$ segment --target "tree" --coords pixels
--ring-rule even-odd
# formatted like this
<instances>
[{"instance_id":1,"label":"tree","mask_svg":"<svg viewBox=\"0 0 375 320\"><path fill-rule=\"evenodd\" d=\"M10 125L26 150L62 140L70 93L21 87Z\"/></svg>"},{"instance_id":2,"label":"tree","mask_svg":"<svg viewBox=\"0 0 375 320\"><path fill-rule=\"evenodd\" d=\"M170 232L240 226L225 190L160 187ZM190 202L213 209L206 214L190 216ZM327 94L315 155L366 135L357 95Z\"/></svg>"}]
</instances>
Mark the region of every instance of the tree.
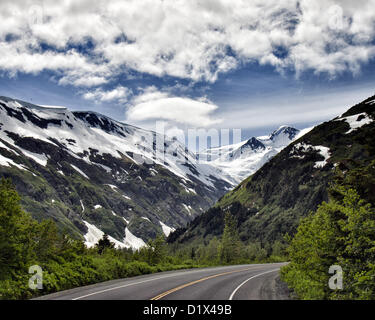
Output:
<instances>
[{"instance_id":1,"label":"tree","mask_svg":"<svg viewBox=\"0 0 375 320\"><path fill-rule=\"evenodd\" d=\"M218 256L218 252L220 245L220 241L215 237L213 237L205 249L205 260L210 263L214 263L213 264L217 263Z\"/></svg>"},{"instance_id":2,"label":"tree","mask_svg":"<svg viewBox=\"0 0 375 320\"><path fill-rule=\"evenodd\" d=\"M148 247L144 250L147 250L147 259L149 264L154 265L158 264L164 261L166 257L167 254L166 241L164 236L160 234L155 239L148 242Z\"/></svg>"},{"instance_id":3,"label":"tree","mask_svg":"<svg viewBox=\"0 0 375 320\"><path fill-rule=\"evenodd\" d=\"M20 198L17 192L14 188L10 180L2 179L0 183L0 279L4 279L9 278L10 274L26 266L26 262L30 260L34 257L32 250L34 244L31 238L37 223L33 221L29 215L22 211L20 204Z\"/></svg>"},{"instance_id":4,"label":"tree","mask_svg":"<svg viewBox=\"0 0 375 320\"><path fill-rule=\"evenodd\" d=\"M323 202L319 207L316 213L302 220L288 250L291 263L282 270L283 279L292 287L300 298L307 299L375 299L375 210L359 196L355 189L345 186L336 186L332 190L333 196L328 203ZM344 280L344 290L330 290L327 284L330 276L328 270L331 265L339 265L343 268Z\"/></svg>"},{"instance_id":5,"label":"tree","mask_svg":"<svg viewBox=\"0 0 375 320\"><path fill-rule=\"evenodd\" d=\"M219 254L219 260L223 263L231 263L235 261L240 258L241 249L242 245L237 228L237 221L231 213L227 212L225 215L224 221L225 225L221 241L218 252Z\"/></svg>"},{"instance_id":6,"label":"tree","mask_svg":"<svg viewBox=\"0 0 375 320\"><path fill-rule=\"evenodd\" d=\"M102 239L100 239L96 245L97 249L98 249L98 253L101 254L107 249L112 249L114 248L114 244L109 240L108 234L104 234Z\"/></svg>"}]
</instances>

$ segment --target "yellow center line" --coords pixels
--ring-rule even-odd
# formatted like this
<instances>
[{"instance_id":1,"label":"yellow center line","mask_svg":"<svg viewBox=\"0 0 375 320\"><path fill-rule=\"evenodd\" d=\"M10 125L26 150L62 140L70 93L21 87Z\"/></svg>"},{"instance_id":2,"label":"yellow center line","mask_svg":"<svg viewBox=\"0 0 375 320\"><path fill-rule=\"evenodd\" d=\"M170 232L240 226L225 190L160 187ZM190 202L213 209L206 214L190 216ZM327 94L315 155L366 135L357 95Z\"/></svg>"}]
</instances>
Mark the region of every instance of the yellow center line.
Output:
<instances>
[{"instance_id":1,"label":"yellow center line","mask_svg":"<svg viewBox=\"0 0 375 320\"><path fill-rule=\"evenodd\" d=\"M252 268L246 268L248 269L243 269L216 274L211 276L206 277L187 283L174 288L160 294L150 299L151 300L159 300L164 297L170 294L180 290L182 289L193 285L210 279L226 275L240 272L245 271L252 270L256 271L258 269Z\"/></svg>"}]
</instances>

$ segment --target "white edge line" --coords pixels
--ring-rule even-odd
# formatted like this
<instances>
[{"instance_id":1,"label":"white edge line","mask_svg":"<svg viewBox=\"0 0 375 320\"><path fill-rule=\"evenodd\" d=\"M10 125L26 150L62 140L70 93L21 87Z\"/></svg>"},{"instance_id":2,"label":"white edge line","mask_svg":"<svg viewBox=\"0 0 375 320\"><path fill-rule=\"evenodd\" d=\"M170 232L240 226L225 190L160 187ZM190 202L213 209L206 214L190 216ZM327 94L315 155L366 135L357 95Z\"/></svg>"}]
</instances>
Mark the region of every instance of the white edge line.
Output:
<instances>
[{"instance_id":1,"label":"white edge line","mask_svg":"<svg viewBox=\"0 0 375 320\"><path fill-rule=\"evenodd\" d=\"M178 273L167 276L159 277L145 280L120 286L110 288L99 291L98 291L85 295L74 298L71 300L77 300L81 299L98 294L118 289L144 283L162 279L174 277L178 276L184 273L185 272L178 272ZM188 273L197 273L203 270L195 270ZM217 269L225 269L225 267L220 267Z\"/></svg>"},{"instance_id":2,"label":"white edge line","mask_svg":"<svg viewBox=\"0 0 375 320\"><path fill-rule=\"evenodd\" d=\"M262 275L273 272L278 271L280 268L276 269L274 269L269 271L258 274L249 278L241 283L232 293L229 298L229 300L233 300L234 295L235 295L240 288L246 283L251 280Z\"/></svg>"},{"instance_id":3,"label":"white edge line","mask_svg":"<svg viewBox=\"0 0 375 320\"><path fill-rule=\"evenodd\" d=\"M162 279L174 277L181 275L181 271L179 273L167 276L159 277L145 280L120 286L110 288L88 294L74 298L71 299L74 300L78 300L91 296L99 294L106 292L123 288L135 285L149 282ZM255 277L262 275L263 273L262 273L248 279L238 287L236 289L232 294L231 297L244 283L250 280ZM189 273L197 273L203 270L195 270ZM266 272L265 273L266 273L275 271L280 269L276 269ZM258 266L256 263L254 266ZM221 269L223 268L218 268Z\"/></svg>"},{"instance_id":4,"label":"white edge line","mask_svg":"<svg viewBox=\"0 0 375 320\"><path fill-rule=\"evenodd\" d=\"M74 298L71 300L77 300L91 296L118 289L124 288L126 287L144 283L161 279L168 278L176 276L180 275L179 274L177 275L166 276L162 277L154 278L146 280L128 284L111 288L106 289L104 290L98 291L85 295Z\"/></svg>"}]
</instances>

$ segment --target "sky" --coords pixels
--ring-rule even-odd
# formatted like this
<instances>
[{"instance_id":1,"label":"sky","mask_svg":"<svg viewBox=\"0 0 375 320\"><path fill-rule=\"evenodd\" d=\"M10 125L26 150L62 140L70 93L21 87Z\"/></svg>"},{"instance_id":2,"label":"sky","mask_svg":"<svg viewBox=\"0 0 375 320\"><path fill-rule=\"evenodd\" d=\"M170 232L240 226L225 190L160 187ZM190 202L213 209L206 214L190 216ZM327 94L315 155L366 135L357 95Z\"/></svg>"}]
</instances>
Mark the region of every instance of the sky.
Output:
<instances>
[{"instance_id":1,"label":"sky","mask_svg":"<svg viewBox=\"0 0 375 320\"><path fill-rule=\"evenodd\" d=\"M1 0L0 5L0 94L43 105L65 106L72 110L92 110L121 121L149 129L155 129L155 121L167 121L167 134L176 135L190 128L242 129L242 139L268 134L282 125L290 125L300 129L314 125L339 115L351 106L375 94L375 0L340 1L336 0L296 1L252 0L121 0L103 1Z\"/></svg>"}]
</instances>

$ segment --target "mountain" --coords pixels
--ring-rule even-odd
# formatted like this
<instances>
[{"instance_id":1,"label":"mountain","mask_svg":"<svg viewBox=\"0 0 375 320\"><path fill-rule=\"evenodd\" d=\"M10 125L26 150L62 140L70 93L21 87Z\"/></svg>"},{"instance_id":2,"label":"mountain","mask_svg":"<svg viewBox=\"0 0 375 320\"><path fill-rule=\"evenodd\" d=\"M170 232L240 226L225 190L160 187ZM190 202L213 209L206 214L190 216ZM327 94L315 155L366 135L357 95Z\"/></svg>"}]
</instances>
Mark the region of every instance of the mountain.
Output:
<instances>
[{"instance_id":1,"label":"mountain","mask_svg":"<svg viewBox=\"0 0 375 320\"><path fill-rule=\"evenodd\" d=\"M148 238L155 237L157 233L163 232L167 235L176 228L181 227L215 203L218 198L233 187L231 181L225 179L220 171L207 164L197 164L194 155L175 139L170 139L162 135L119 122L94 112L71 112L67 108L55 107L44 107L6 97L0 97L0 177L11 178L22 199L22 207L36 219L52 218L59 227L75 237L85 239L87 245L92 246L105 233L109 234L111 240L119 247L141 247Z\"/></svg>"},{"instance_id":2,"label":"mountain","mask_svg":"<svg viewBox=\"0 0 375 320\"><path fill-rule=\"evenodd\" d=\"M216 205L189 223L188 228L180 229L170 235L168 242L200 242L222 234L224 213L228 211L237 217L241 240L246 241L260 241L264 243L271 243L282 238L287 233L294 234L298 225L300 218L305 216L311 211L316 210L319 204L327 200L329 184L338 173L344 174L349 171L368 166L375 157L375 95L350 108L342 115L317 126L291 143L253 174L220 199ZM374 190L365 191L373 194Z\"/></svg>"},{"instance_id":3,"label":"mountain","mask_svg":"<svg viewBox=\"0 0 375 320\"><path fill-rule=\"evenodd\" d=\"M287 126L282 126L273 132L269 136L253 137L246 141L236 144L212 148L203 151L198 154L199 158L217 168L221 170L234 180L238 184L262 166L291 142L308 131L310 129L300 130Z\"/></svg>"}]
</instances>

